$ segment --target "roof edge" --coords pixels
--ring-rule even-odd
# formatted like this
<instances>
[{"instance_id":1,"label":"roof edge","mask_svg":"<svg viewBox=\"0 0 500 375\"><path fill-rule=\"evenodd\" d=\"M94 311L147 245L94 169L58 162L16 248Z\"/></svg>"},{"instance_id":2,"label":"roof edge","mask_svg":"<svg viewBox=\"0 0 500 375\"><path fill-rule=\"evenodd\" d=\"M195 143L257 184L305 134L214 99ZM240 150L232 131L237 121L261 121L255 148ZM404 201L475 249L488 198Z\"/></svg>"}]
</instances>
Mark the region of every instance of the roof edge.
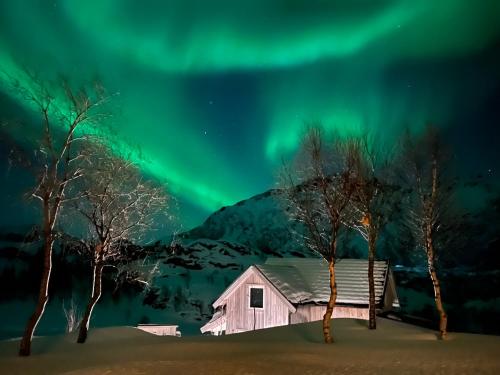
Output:
<instances>
[{"instance_id":1,"label":"roof edge","mask_svg":"<svg viewBox=\"0 0 500 375\"><path fill-rule=\"evenodd\" d=\"M253 267L255 268L265 281L267 281L269 284L278 294L284 301L288 306L290 310L294 313L296 312L296 308L287 298L268 278L265 275L258 267L258 265L254 265Z\"/></svg>"},{"instance_id":2,"label":"roof edge","mask_svg":"<svg viewBox=\"0 0 500 375\"><path fill-rule=\"evenodd\" d=\"M237 278L233 282L219 297L212 305L214 309L221 305L232 293L234 293L238 286L243 283L246 278L248 278L253 271L256 271L259 276L263 279L270 288L274 290L277 295L283 300L291 312L294 313L296 310L295 306L291 303L275 285L260 271L256 265L252 265Z\"/></svg>"},{"instance_id":3,"label":"roof edge","mask_svg":"<svg viewBox=\"0 0 500 375\"><path fill-rule=\"evenodd\" d=\"M213 303L212 305L214 309L221 305L222 301L230 295L234 290L242 278L246 278L250 275L252 268L257 268L252 265L233 281L224 291Z\"/></svg>"}]
</instances>

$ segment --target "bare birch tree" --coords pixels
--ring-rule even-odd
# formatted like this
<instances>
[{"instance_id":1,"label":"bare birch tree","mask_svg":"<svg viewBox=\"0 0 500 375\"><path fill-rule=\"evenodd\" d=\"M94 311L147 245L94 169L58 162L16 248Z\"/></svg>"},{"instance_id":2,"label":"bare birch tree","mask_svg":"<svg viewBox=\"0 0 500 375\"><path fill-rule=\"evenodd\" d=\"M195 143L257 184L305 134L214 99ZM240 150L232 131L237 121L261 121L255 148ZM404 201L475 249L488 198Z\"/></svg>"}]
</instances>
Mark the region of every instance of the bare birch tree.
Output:
<instances>
[{"instance_id":1,"label":"bare birch tree","mask_svg":"<svg viewBox=\"0 0 500 375\"><path fill-rule=\"evenodd\" d=\"M102 282L103 270L107 265L120 269L119 276L145 283L144 272L140 272L141 265L150 277L156 266L148 267L144 264L130 268L131 261L130 256L126 253L127 243L142 240L144 236L153 231L158 222L167 219L167 206L168 198L164 186L145 180L137 166L131 162L111 154L105 147L96 144L90 150L83 162L82 169L87 171L85 179L80 181L79 189L82 193L83 199L76 201L75 208L82 216L88 230L85 238L82 242L84 248L90 257L93 271L92 280L92 291L79 328L78 343L85 343L93 310L102 293Z\"/></svg>"},{"instance_id":2,"label":"bare birch tree","mask_svg":"<svg viewBox=\"0 0 500 375\"><path fill-rule=\"evenodd\" d=\"M445 339L447 335L447 315L443 303L440 283L437 270L438 257L437 256L439 245L446 231L446 218L449 213L450 201L453 184L447 181L445 177L445 156L444 147L440 140L436 128L428 127L420 137L414 141L408 133L403 141L402 176L409 191L406 221L414 236L417 243L425 252L428 270L433 286L435 303L439 318L439 339Z\"/></svg>"},{"instance_id":3,"label":"bare birch tree","mask_svg":"<svg viewBox=\"0 0 500 375\"><path fill-rule=\"evenodd\" d=\"M359 232L367 242L368 248L368 259L369 329L376 329L376 305L374 271L374 264L376 256L376 246L379 233L389 218L390 212L390 199L394 197L395 187L389 183L388 177L389 173L388 155L381 155L381 150L377 148L375 142L367 133L363 136L352 141L352 159L353 171L352 184L354 191L349 207L351 211L344 222L348 226Z\"/></svg>"},{"instance_id":4,"label":"bare birch tree","mask_svg":"<svg viewBox=\"0 0 500 375\"><path fill-rule=\"evenodd\" d=\"M98 133L104 116L101 108L107 99L101 86L95 85L90 91L83 88L75 91L67 82L62 81L55 84L45 83L32 73L26 71L22 82L9 76L2 74L2 82L13 92L25 100L28 106L36 111L40 117L40 135L29 161L29 168L34 174L35 185L30 193L30 197L40 202L42 217L41 229L43 240L43 264L38 297L34 311L28 320L20 345L19 356L30 356L32 338L49 298L49 286L52 267L52 255L54 243L56 239L56 228L62 207L68 202L66 194L68 187L83 176L83 170L75 165L79 157L79 145L88 140L90 135Z\"/></svg>"},{"instance_id":5,"label":"bare birch tree","mask_svg":"<svg viewBox=\"0 0 500 375\"><path fill-rule=\"evenodd\" d=\"M302 149L293 171L289 169L284 172L287 199L292 209L291 215L304 225L305 231L303 237L306 244L309 248L324 258L328 262L330 295L325 313L323 317L323 333L325 344L334 342L331 326L331 320L337 297L337 287L335 279L335 266L338 238L353 191L351 180L352 165L351 154L351 145L349 141L342 141L338 139L327 140L320 127L311 127L303 138Z\"/></svg>"}]
</instances>

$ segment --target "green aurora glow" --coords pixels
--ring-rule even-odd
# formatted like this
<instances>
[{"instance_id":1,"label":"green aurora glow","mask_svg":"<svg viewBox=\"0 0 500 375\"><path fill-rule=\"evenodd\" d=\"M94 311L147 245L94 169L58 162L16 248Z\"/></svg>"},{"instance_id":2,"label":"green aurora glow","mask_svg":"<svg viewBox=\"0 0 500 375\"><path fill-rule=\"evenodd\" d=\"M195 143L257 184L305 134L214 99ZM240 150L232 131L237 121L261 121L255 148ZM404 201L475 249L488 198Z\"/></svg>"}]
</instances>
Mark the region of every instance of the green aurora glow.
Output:
<instances>
[{"instance_id":1,"label":"green aurora glow","mask_svg":"<svg viewBox=\"0 0 500 375\"><path fill-rule=\"evenodd\" d=\"M289 156L297 148L304 121L318 120L342 133L355 133L365 127L374 128L391 139L405 126L420 127L431 121L447 128L458 118L457 109L468 111L489 96L500 80L494 50L500 35L500 2L495 0L413 0L349 1L275 0L204 1L200 0L154 1L112 0L60 1L26 0L0 2L0 68L11 75L20 77L20 65L24 64L51 78L62 72L78 84L99 76L108 91L121 93L115 100L119 110L114 119L119 134L109 141L122 148L131 143L140 147L141 155L134 155L145 171L168 182L170 189L185 202L196 208L182 219L189 226L197 223L204 214L270 188L273 184L273 175L283 156ZM15 93L2 89L5 96L24 106Z\"/></svg>"}]
</instances>

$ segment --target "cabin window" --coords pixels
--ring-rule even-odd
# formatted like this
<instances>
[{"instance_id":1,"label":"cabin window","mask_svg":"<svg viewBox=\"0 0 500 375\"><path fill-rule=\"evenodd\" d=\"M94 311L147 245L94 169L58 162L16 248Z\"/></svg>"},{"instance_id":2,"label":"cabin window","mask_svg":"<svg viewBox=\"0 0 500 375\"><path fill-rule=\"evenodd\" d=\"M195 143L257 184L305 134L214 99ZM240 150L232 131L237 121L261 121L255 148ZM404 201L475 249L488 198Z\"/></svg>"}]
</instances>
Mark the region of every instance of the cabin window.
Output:
<instances>
[{"instance_id":1,"label":"cabin window","mask_svg":"<svg viewBox=\"0 0 500 375\"><path fill-rule=\"evenodd\" d=\"M250 308L263 308L263 288L250 287Z\"/></svg>"}]
</instances>

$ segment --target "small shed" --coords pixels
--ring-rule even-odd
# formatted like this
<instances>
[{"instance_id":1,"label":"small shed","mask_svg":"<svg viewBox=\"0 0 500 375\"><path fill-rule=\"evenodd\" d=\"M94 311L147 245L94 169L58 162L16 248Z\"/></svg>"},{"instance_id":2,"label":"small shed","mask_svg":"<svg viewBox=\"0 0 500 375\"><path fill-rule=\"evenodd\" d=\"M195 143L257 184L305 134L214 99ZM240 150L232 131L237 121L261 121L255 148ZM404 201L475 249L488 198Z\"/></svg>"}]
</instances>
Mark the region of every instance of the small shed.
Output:
<instances>
[{"instance_id":1,"label":"small shed","mask_svg":"<svg viewBox=\"0 0 500 375\"><path fill-rule=\"evenodd\" d=\"M322 320L330 294L328 264L322 259L296 258L270 258L264 264L251 266L230 285L213 304L214 312L212 319L201 328L201 332L215 335L228 334L292 324ZM357 259L341 259L336 262L336 280L338 292L335 308L333 318L345 318L368 319L368 261ZM386 312L399 307L394 279L388 261L375 261L374 276L377 313Z\"/></svg>"},{"instance_id":2,"label":"small shed","mask_svg":"<svg viewBox=\"0 0 500 375\"><path fill-rule=\"evenodd\" d=\"M155 335L162 336L173 336L180 337L181 333L178 329L178 325L173 325L151 324L140 324L136 327L141 330Z\"/></svg>"}]
</instances>

